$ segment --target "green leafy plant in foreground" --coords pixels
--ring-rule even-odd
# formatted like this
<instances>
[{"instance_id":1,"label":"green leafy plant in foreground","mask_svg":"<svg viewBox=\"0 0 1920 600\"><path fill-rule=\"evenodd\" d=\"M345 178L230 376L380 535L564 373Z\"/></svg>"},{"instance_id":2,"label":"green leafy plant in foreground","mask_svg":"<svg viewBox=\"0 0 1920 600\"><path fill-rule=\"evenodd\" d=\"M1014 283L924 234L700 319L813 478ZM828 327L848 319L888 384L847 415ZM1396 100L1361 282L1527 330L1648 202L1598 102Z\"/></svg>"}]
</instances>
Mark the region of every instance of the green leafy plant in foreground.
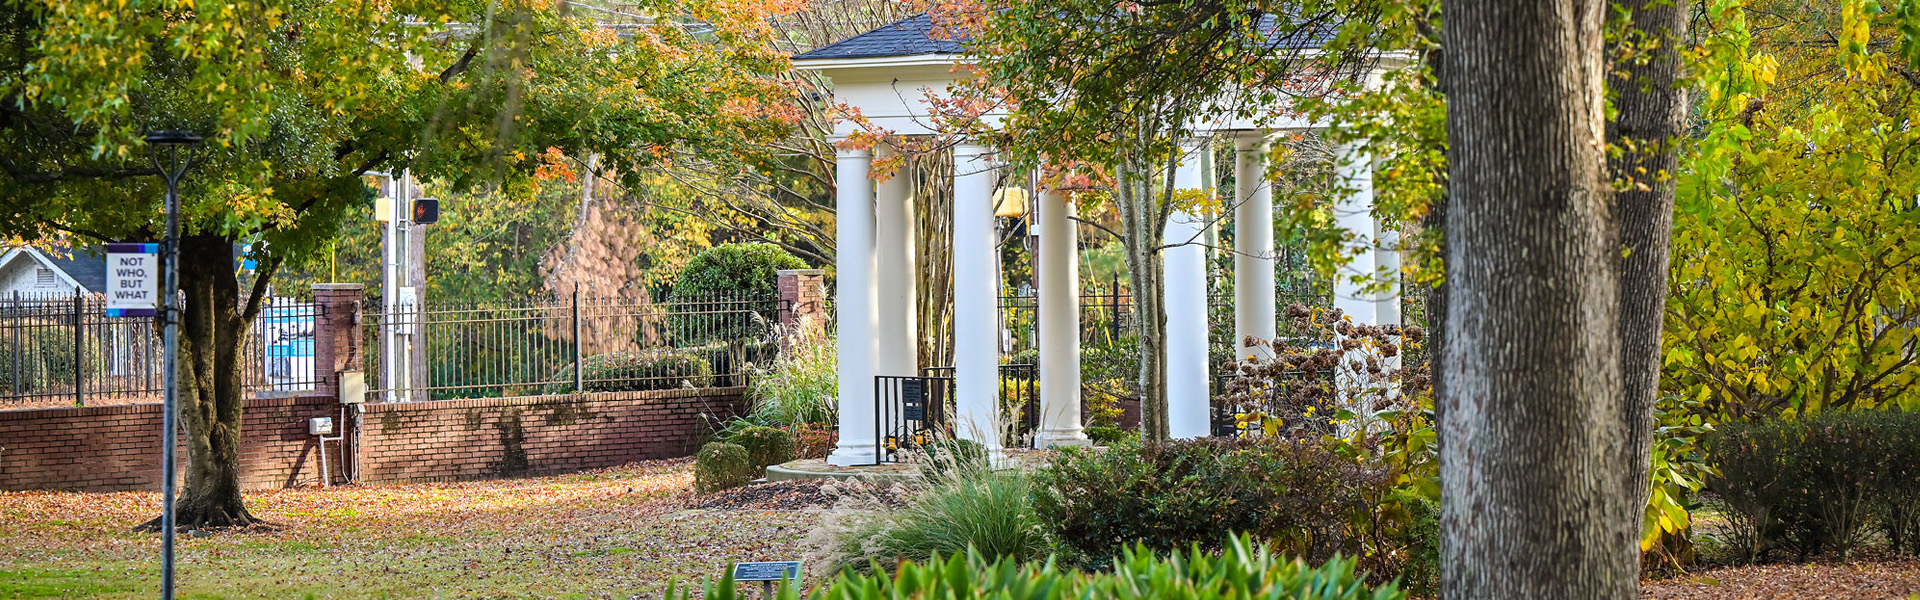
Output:
<instances>
[{"instance_id":1,"label":"green leafy plant in foreground","mask_svg":"<svg viewBox=\"0 0 1920 600\"><path fill-rule=\"evenodd\" d=\"M1095 598L1182 598L1195 600L1253 598L1283 598L1293 600L1397 600L1405 597L1396 584L1369 587L1351 559L1336 557L1315 568L1297 558L1286 560L1245 535L1228 536L1218 555L1195 547L1165 555L1138 545L1125 549L1110 572L1084 572L1062 568L1051 559L1042 563L988 557L973 549L943 558L936 556L925 563L903 562L891 573L862 574L847 572L822 584L806 597L821 600L868 600L918 598L993 598L1009 600L1041 600ZM735 589L730 573L704 585L704 599L731 600L748 596ZM791 586L782 585L778 598L796 600L801 596ZM689 591L670 586L667 597L682 600L691 598Z\"/></svg>"}]
</instances>

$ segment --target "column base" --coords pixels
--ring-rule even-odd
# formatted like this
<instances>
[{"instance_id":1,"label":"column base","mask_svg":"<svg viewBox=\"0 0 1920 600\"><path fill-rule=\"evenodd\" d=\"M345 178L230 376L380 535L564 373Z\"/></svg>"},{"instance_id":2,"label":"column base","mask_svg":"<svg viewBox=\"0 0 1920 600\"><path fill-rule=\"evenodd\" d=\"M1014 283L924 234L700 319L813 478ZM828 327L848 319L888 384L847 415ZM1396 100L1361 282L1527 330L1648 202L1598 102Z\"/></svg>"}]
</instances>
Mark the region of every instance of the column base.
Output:
<instances>
[{"instance_id":1,"label":"column base","mask_svg":"<svg viewBox=\"0 0 1920 600\"><path fill-rule=\"evenodd\" d=\"M859 466L876 464L878 457L873 446L839 446L827 457L826 462L834 466Z\"/></svg>"},{"instance_id":2,"label":"column base","mask_svg":"<svg viewBox=\"0 0 1920 600\"><path fill-rule=\"evenodd\" d=\"M1059 447L1088 447L1092 445L1091 440L1085 436L1084 431L1080 429L1068 430L1043 430L1037 433L1034 439L1034 448L1043 449Z\"/></svg>"}]
</instances>

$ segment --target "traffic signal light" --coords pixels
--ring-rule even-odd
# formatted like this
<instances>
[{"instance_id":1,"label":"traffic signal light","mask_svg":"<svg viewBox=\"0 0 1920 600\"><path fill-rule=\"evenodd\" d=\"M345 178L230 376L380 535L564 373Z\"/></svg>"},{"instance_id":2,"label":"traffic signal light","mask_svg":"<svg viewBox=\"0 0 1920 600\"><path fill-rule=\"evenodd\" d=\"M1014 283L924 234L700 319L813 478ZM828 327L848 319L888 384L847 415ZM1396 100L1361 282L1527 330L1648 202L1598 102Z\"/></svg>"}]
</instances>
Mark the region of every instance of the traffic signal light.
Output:
<instances>
[{"instance_id":1,"label":"traffic signal light","mask_svg":"<svg viewBox=\"0 0 1920 600\"><path fill-rule=\"evenodd\" d=\"M435 224L438 220L440 212L438 199L422 198L413 202L411 221L416 224Z\"/></svg>"}]
</instances>

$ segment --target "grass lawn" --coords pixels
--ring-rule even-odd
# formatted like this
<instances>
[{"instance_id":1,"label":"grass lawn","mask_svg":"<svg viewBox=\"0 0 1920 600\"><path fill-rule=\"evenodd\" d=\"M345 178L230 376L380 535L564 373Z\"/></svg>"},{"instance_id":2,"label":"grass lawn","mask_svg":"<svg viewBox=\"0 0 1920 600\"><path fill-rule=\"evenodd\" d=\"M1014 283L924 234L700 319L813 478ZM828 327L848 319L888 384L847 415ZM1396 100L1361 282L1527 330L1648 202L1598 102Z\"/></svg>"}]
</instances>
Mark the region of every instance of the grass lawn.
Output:
<instances>
[{"instance_id":1,"label":"grass lawn","mask_svg":"<svg viewBox=\"0 0 1920 600\"><path fill-rule=\"evenodd\" d=\"M716 573L732 561L796 559L798 543L818 517L804 512L682 511L692 483L687 461L667 461L550 477L455 483L286 490L249 494L250 510L278 525L278 530L181 535L176 578L183 598L441 598L476 597L595 598L653 595L670 579L695 580ZM131 533L133 527L157 514L159 499L156 493L0 492L0 598L153 598L158 591L158 535Z\"/></svg>"}]
</instances>

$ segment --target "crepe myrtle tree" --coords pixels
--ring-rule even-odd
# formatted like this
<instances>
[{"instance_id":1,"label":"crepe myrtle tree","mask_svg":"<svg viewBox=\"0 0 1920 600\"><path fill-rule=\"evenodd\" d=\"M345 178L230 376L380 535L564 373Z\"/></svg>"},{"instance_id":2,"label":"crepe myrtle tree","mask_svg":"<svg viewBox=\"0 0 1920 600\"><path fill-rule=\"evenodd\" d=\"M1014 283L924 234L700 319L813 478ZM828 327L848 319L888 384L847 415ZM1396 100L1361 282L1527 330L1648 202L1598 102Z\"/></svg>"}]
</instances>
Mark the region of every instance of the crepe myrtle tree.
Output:
<instances>
[{"instance_id":1,"label":"crepe myrtle tree","mask_svg":"<svg viewBox=\"0 0 1920 600\"><path fill-rule=\"evenodd\" d=\"M72 3L11 2L0 9L0 175L0 232L23 241L147 241L160 236L163 185L139 140L145 130L186 129L206 135L205 147L182 191L180 412L190 457L177 526L199 528L258 524L241 497L239 464L243 392L241 345L280 264L315 250L347 218L366 218L371 195L364 174L410 170L460 189L515 182L574 168L576 158L598 153L603 172L625 177L675 151L732 152L785 131L776 76L786 60L771 49L765 18L775 5L751 0L640 1L625 12L654 16L615 23L616 14L545 1L453 2L159 2L124 5L84 0ZM233 247L253 240L259 268L247 285L235 274Z\"/></svg>"},{"instance_id":2,"label":"crepe myrtle tree","mask_svg":"<svg viewBox=\"0 0 1920 600\"><path fill-rule=\"evenodd\" d=\"M1174 166L1182 159L1178 141L1194 133L1190 124L1222 117L1277 118L1290 97L1316 96L1366 73L1378 55L1375 48L1394 47L1405 31L1379 1L1259 0L1120 1L1116 0L1015 0L988 3L955 0L935 6L936 22L949 31L967 31L969 50L978 60L980 97L1004 104L1008 117L995 131L987 132L1013 164L1082 165L1091 185L1108 191L1120 217L1116 234L1122 242L1133 293L1144 438L1157 441L1168 438L1162 250L1169 246L1160 235L1173 211L1207 199L1181 193L1173 186Z\"/></svg>"}]
</instances>

